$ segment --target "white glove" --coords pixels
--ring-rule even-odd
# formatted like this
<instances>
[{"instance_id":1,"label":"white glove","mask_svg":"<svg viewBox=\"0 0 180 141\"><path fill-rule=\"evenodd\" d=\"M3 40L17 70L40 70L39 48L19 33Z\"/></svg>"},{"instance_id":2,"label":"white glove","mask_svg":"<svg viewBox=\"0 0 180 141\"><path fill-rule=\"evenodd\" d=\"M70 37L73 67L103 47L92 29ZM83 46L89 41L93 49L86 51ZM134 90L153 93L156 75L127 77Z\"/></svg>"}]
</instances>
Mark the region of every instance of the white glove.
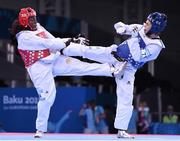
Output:
<instances>
[{"instance_id":1,"label":"white glove","mask_svg":"<svg viewBox=\"0 0 180 141\"><path fill-rule=\"evenodd\" d=\"M130 30L131 30L131 33L132 37L137 37L139 30L137 26L132 26Z\"/></svg>"},{"instance_id":2,"label":"white glove","mask_svg":"<svg viewBox=\"0 0 180 141\"><path fill-rule=\"evenodd\" d=\"M119 28L115 31L119 34L121 34L125 33L126 29L122 27Z\"/></svg>"},{"instance_id":3,"label":"white glove","mask_svg":"<svg viewBox=\"0 0 180 141\"><path fill-rule=\"evenodd\" d=\"M73 42L76 43L83 45L89 45L89 40L85 38L80 34L78 35L77 36L73 38Z\"/></svg>"},{"instance_id":4,"label":"white glove","mask_svg":"<svg viewBox=\"0 0 180 141\"><path fill-rule=\"evenodd\" d=\"M75 38L73 39L75 43L77 43L83 45L89 45L89 40L83 37L77 37L79 38Z\"/></svg>"},{"instance_id":5,"label":"white glove","mask_svg":"<svg viewBox=\"0 0 180 141\"><path fill-rule=\"evenodd\" d=\"M115 24L114 23L114 28L115 28L117 33L123 35L121 34L125 33L126 29L126 25L124 23L120 22L119 22Z\"/></svg>"}]
</instances>

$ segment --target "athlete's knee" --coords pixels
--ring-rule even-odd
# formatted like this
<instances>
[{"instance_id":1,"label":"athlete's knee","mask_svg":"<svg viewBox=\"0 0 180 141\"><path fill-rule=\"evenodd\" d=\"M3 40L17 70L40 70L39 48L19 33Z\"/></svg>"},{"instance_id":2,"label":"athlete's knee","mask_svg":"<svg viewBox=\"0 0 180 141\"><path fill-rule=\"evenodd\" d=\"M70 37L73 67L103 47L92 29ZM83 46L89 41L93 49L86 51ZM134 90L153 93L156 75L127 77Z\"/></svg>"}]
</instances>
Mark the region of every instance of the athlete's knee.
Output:
<instances>
[{"instance_id":1,"label":"athlete's knee","mask_svg":"<svg viewBox=\"0 0 180 141\"><path fill-rule=\"evenodd\" d=\"M40 88L38 89L37 90L39 97L39 101L46 101L47 104L52 105L54 102L56 94L56 90L54 88L53 90L41 89Z\"/></svg>"}]
</instances>

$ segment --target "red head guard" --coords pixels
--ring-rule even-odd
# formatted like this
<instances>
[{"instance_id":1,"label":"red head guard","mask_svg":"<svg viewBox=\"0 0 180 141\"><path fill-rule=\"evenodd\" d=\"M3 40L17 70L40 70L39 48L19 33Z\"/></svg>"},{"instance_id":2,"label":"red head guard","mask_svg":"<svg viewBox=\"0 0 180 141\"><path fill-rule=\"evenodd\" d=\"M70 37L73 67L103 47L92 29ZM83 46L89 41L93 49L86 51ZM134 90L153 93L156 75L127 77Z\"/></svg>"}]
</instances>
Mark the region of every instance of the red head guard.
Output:
<instances>
[{"instance_id":1,"label":"red head guard","mask_svg":"<svg viewBox=\"0 0 180 141\"><path fill-rule=\"evenodd\" d=\"M19 13L19 21L20 25L24 26L22 27L27 27L28 25L28 21L29 17L36 16L36 11L33 9L29 7L25 8L22 8Z\"/></svg>"}]
</instances>

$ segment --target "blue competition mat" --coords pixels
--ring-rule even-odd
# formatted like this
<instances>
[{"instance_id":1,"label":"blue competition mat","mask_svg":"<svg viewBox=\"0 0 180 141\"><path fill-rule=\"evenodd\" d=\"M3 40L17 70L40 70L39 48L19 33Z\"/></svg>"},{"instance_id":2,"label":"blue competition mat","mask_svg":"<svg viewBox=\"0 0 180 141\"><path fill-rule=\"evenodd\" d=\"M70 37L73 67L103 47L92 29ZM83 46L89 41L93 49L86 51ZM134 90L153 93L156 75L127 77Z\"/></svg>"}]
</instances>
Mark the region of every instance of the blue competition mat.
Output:
<instances>
[{"instance_id":1,"label":"blue competition mat","mask_svg":"<svg viewBox=\"0 0 180 141\"><path fill-rule=\"evenodd\" d=\"M180 135L149 135L151 134L145 135L133 135L136 137L133 139L121 139L123 138L118 139L115 134L53 134L49 134L49 133L44 135L43 138L39 139L36 139L32 136L35 134L29 133L0 133L0 141L6 141L4 140L13 141L19 141L26 140L30 141L39 140L45 140L49 141L53 140L60 141L86 141L84 140L91 141L180 141Z\"/></svg>"}]
</instances>

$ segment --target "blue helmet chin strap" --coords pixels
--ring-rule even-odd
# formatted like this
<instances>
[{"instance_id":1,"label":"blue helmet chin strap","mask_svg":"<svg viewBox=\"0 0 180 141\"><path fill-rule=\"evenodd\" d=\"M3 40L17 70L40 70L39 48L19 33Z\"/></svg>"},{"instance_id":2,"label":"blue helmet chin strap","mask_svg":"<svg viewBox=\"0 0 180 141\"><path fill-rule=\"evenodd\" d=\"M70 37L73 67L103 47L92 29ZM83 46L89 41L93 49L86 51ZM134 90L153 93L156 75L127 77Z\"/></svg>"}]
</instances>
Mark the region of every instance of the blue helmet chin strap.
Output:
<instances>
[{"instance_id":1,"label":"blue helmet chin strap","mask_svg":"<svg viewBox=\"0 0 180 141\"><path fill-rule=\"evenodd\" d=\"M152 26L149 32L147 33L158 33L162 32L165 28L167 24L167 16L165 14L157 12L153 12L155 13L151 13L147 18L147 20L149 20L151 22Z\"/></svg>"}]
</instances>

